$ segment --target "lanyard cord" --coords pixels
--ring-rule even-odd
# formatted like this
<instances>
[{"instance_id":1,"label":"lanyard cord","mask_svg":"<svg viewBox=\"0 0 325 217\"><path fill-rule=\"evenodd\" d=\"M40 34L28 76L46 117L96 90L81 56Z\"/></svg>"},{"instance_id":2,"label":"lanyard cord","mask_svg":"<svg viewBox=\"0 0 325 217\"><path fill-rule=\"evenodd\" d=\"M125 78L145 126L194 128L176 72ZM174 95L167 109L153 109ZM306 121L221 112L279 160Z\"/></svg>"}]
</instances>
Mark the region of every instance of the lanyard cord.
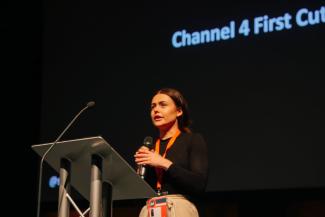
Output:
<instances>
[{"instance_id":1,"label":"lanyard cord","mask_svg":"<svg viewBox=\"0 0 325 217\"><path fill-rule=\"evenodd\" d=\"M164 158L166 157L167 151L171 148L175 141L178 136L180 135L181 131L179 130L177 130L175 134L173 136L169 141L165 150L162 156ZM157 177L157 182L156 186L158 190L161 190L162 182L162 178L164 170L161 168L155 168L156 173ZM161 140L159 138L156 142L155 147L155 153L160 153L160 144Z\"/></svg>"}]
</instances>

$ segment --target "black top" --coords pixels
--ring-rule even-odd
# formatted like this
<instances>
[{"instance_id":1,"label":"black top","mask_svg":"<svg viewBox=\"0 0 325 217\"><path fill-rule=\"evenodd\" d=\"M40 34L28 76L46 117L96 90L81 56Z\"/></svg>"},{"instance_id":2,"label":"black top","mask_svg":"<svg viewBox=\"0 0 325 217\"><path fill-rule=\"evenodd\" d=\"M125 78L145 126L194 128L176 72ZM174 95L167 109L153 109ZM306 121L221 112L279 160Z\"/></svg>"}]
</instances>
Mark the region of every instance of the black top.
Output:
<instances>
[{"instance_id":1,"label":"black top","mask_svg":"<svg viewBox=\"0 0 325 217\"><path fill-rule=\"evenodd\" d=\"M164 172L162 184L162 192L168 192L168 194L182 194L186 196L190 196L202 193L204 192L206 184L208 172L208 165L207 146L202 136L196 133L181 133L177 138L171 148L167 151L166 158L174 163ZM154 167L148 167L145 180L150 184L152 188L156 189L157 179ZM160 154L164 152L167 146L168 140L161 141Z\"/></svg>"}]
</instances>

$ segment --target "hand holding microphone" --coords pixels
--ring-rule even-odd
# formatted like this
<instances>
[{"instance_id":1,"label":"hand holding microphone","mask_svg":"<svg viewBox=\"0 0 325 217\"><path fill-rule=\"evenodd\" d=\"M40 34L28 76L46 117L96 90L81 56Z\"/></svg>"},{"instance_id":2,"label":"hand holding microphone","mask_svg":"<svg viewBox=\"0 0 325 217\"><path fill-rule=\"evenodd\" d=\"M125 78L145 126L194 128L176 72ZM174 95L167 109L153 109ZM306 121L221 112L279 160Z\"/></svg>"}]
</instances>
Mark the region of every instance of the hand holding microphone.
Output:
<instances>
[{"instance_id":1,"label":"hand holding microphone","mask_svg":"<svg viewBox=\"0 0 325 217\"><path fill-rule=\"evenodd\" d=\"M167 170L170 166L172 163L169 159L163 158L160 154L156 153L153 151L152 142L152 138L150 137L146 137L143 145L136 153L134 156L135 158L135 162L137 163L138 167L137 172L143 180L146 174L146 166L150 166L160 168Z\"/></svg>"},{"instance_id":2,"label":"hand holding microphone","mask_svg":"<svg viewBox=\"0 0 325 217\"><path fill-rule=\"evenodd\" d=\"M153 148L153 138L149 136L148 136L146 137L145 138L143 144L139 150L138 149L137 153L142 152L146 150L148 151L149 150ZM138 164L137 172L140 176L143 180L144 179L146 171L146 168L144 164Z\"/></svg>"}]
</instances>

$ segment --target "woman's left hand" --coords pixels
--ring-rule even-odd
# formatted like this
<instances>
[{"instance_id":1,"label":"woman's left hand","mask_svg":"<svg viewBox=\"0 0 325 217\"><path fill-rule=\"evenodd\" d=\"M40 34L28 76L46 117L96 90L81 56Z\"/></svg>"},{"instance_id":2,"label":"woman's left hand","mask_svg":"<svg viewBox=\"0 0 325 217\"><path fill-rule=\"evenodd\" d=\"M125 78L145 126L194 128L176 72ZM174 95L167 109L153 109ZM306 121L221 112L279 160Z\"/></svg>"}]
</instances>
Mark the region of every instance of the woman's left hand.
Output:
<instances>
[{"instance_id":1,"label":"woman's left hand","mask_svg":"<svg viewBox=\"0 0 325 217\"><path fill-rule=\"evenodd\" d=\"M152 150L151 151L146 149L139 149L134 156L135 158L135 162L139 165L150 165L150 166L162 168L166 170L169 168L172 163L171 161L167 159L156 153Z\"/></svg>"}]
</instances>

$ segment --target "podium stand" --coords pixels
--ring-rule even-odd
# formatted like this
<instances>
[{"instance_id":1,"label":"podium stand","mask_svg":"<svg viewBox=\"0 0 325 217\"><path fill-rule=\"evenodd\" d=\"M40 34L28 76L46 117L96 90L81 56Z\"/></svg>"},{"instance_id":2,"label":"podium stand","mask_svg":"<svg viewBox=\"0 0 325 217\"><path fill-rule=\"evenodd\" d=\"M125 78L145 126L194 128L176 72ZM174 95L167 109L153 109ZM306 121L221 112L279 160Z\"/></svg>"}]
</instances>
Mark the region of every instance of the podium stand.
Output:
<instances>
[{"instance_id":1,"label":"podium stand","mask_svg":"<svg viewBox=\"0 0 325 217\"><path fill-rule=\"evenodd\" d=\"M116 200L137 199L148 198L157 196L155 192L135 171L101 136L93 137L58 142L48 154L45 160L48 164L60 174L60 180L58 204L58 217L69 217L70 202L78 212L80 216L84 216L89 211L89 217L112 216L112 203ZM89 201L90 206L83 214L69 195L70 190L70 185L74 187L83 197ZM33 150L42 156L53 143L32 145Z\"/></svg>"}]
</instances>

